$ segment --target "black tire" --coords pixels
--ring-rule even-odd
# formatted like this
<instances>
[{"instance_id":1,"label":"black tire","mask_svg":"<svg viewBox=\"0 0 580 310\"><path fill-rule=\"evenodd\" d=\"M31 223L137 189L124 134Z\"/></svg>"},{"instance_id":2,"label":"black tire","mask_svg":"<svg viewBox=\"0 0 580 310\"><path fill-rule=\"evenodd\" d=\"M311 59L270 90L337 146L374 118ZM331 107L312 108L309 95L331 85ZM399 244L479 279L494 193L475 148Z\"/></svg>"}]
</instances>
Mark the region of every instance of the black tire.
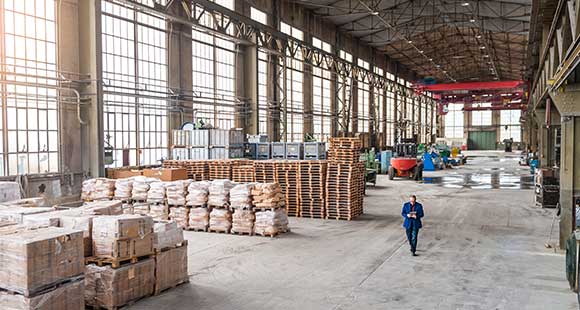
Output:
<instances>
[{"instance_id":1,"label":"black tire","mask_svg":"<svg viewBox=\"0 0 580 310\"><path fill-rule=\"evenodd\" d=\"M388 169L388 176L389 180L393 180L395 176L395 170L391 165Z\"/></svg>"}]
</instances>

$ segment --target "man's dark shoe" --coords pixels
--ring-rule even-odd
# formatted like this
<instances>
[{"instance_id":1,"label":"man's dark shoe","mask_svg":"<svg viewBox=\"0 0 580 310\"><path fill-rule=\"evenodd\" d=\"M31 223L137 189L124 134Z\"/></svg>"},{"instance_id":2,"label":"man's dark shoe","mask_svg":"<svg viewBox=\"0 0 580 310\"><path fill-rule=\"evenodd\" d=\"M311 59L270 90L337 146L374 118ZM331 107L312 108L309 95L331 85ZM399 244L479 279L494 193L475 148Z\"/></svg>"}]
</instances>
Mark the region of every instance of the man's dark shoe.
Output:
<instances>
[{"instance_id":1,"label":"man's dark shoe","mask_svg":"<svg viewBox=\"0 0 580 310\"><path fill-rule=\"evenodd\" d=\"M418 256L418 253L417 255L414 251L412 254L412 256Z\"/></svg>"}]
</instances>

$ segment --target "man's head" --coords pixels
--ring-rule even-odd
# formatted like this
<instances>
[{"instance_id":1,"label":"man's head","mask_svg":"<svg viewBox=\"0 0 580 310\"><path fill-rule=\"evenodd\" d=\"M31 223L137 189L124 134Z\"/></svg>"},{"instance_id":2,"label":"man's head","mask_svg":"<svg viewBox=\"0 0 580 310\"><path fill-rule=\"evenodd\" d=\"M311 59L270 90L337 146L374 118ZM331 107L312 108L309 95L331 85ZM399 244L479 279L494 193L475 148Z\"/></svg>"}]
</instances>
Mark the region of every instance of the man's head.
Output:
<instances>
[{"instance_id":1,"label":"man's head","mask_svg":"<svg viewBox=\"0 0 580 310\"><path fill-rule=\"evenodd\" d=\"M416 196L415 195L411 195L409 199L409 200L411 203L415 203L416 199Z\"/></svg>"}]
</instances>

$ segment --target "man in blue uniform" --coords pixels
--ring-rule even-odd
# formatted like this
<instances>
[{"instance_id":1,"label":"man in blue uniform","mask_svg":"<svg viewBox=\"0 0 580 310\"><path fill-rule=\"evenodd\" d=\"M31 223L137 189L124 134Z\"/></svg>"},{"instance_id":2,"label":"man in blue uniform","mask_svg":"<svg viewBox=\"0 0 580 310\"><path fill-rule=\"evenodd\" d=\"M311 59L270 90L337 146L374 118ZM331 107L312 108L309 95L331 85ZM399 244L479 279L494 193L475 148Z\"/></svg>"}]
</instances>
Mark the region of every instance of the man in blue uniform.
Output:
<instances>
[{"instance_id":1,"label":"man in blue uniform","mask_svg":"<svg viewBox=\"0 0 580 310\"><path fill-rule=\"evenodd\" d=\"M420 203L416 202L416 196L411 194L409 202L403 203L402 214L404 221L403 227L406 229L407 238L410 246L410 250L413 256L417 256L416 251L417 246L417 242L419 230L422 226L421 218L424 216L423 207Z\"/></svg>"}]
</instances>

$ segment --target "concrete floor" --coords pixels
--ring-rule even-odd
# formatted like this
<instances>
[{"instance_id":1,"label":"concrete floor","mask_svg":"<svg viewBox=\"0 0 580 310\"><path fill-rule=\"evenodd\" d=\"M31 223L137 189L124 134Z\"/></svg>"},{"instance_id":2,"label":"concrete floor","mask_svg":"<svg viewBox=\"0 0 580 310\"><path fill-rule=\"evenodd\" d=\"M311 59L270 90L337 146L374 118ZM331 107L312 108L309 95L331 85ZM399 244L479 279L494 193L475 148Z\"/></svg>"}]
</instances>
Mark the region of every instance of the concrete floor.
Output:
<instances>
[{"instance_id":1,"label":"concrete floor","mask_svg":"<svg viewBox=\"0 0 580 310\"><path fill-rule=\"evenodd\" d=\"M427 184L406 181L391 181L380 175L376 188L368 190L365 199L365 215L352 222L290 218L292 232L274 239L269 238L186 232L189 243L189 264L191 282L156 297L145 299L133 305L130 309L252 309L496 309L578 309L577 297L569 290L564 271L564 256L544 247L548 237L553 211L534 207L529 171L518 166L517 157L497 152L480 152L465 166L443 171L425 173ZM426 216L419 237L419 257L411 257L401 225L400 207L410 194L416 194L425 207Z\"/></svg>"}]
</instances>

